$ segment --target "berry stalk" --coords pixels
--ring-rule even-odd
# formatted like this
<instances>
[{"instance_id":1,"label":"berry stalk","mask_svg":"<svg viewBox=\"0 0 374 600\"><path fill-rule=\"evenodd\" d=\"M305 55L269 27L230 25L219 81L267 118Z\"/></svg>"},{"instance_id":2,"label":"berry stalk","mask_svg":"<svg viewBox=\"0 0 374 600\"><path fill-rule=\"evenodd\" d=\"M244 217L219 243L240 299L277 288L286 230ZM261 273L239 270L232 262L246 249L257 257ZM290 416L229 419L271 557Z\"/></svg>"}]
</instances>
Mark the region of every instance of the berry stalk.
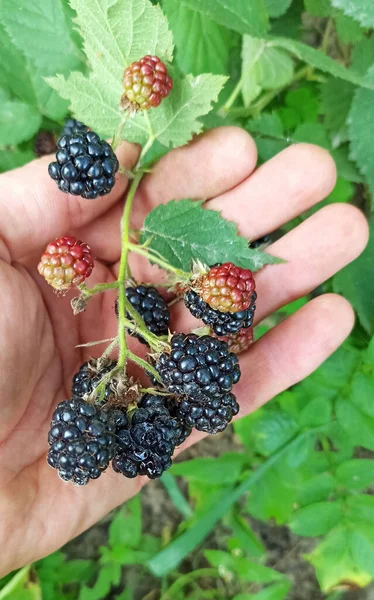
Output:
<instances>
[{"instance_id":1,"label":"berry stalk","mask_svg":"<svg viewBox=\"0 0 374 600\"><path fill-rule=\"evenodd\" d=\"M124 325L126 317L126 306L125 283L128 272L128 256L130 248L129 236L130 230L130 217L132 205L135 197L136 191L144 174L142 170L138 170L136 173L129 189L123 214L121 221L121 254L119 270L117 282L118 286L118 327L119 349L118 368L125 368L127 354L126 331Z\"/></svg>"}]
</instances>

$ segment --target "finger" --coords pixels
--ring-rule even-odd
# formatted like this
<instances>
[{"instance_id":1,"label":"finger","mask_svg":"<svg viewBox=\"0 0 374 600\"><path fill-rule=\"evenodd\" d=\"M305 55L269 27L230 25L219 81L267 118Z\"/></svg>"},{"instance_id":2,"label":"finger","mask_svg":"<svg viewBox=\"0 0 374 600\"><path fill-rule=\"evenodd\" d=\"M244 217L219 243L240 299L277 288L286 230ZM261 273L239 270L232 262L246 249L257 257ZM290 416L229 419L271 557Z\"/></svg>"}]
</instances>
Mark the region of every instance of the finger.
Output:
<instances>
[{"instance_id":1,"label":"finger","mask_svg":"<svg viewBox=\"0 0 374 600\"><path fill-rule=\"evenodd\" d=\"M241 416L253 411L276 395L305 378L329 357L342 343L352 330L354 322L354 313L351 306L344 298L334 294L325 294L314 299L258 340L243 356L240 361L242 377L235 390L241 406Z\"/></svg>"},{"instance_id":2,"label":"finger","mask_svg":"<svg viewBox=\"0 0 374 600\"><path fill-rule=\"evenodd\" d=\"M367 243L369 234L368 224L363 214L357 208L347 204L334 204L325 207L269 247L267 251L286 260L285 264L271 265L267 266L259 272L256 278L256 286L258 297L255 321L258 322L271 313L286 304L309 293L333 275L360 255Z\"/></svg>"},{"instance_id":3,"label":"finger","mask_svg":"<svg viewBox=\"0 0 374 600\"><path fill-rule=\"evenodd\" d=\"M266 251L286 260L285 264L268 265L255 275L257 296L255 322L259 322L274 311L289 303L309 293L361 254L367 243L369 234L367 221L361 211L351 205L341 204L333 204L322 209L270 246ZM182 302L174 307L172 323L178 322L186 312ZM198 321L188 314L185 322L189 329L197 326Z\"/></svg>"},{"instance_id":4,"label":"finger","mask_svg":"<svg viewBox=\"0 0 374 600\"><path fill-rule=\"evenodd\" d=\"M159 204L175 199L189 198L204 200L224 193L238 185L250 175L255 167L257 158L256 147L250 135L239 127L222 127L209 131L196 138L189 144L169 152L154 166L151 173L144 178L136 195L132 217L132 227L141 229L145 216ZM91 226L78 232L80 237L88 242L102 260L113 262L119 259L120 243L119 223L123 207L118 204L102 219Z\"/></svg>"},{"instance_id":5,"label":"finger","mask_svg":"<svg viewBox=\"0 0 374 600\"><path fill-rule=\"evenodd\" d=\"M240 233L247 238L255 239L274 230L322 200L333 190L336 180L336 169L334 161L326 150L310 144L296 144L284 150L258 168L252 175L235 188L206 203L208 208L220 211L224 217L238 223Z\"/></svg>"},{"instance_id":6,"label":"finger","mask_svg":"<svg viewBox=\"0 0 374 600\"><path fill-rule=\"evenodd\" d=\"M36 160L21 168L10 171L0 176L0 258L9 262L17 260L31 252L43 247L51 240L59 236L68 234L74 229L82 226L108 211L121 197L127 185L126 177L117 174L116 183L112 192L106 196L90 201L61 192L47 174L48 165L53 157L49 156ZM124 143L118 149L117 153L120 163L130 169L136 162L139 152L139 147L132 144Z\"/></svg>"}]
</instances>

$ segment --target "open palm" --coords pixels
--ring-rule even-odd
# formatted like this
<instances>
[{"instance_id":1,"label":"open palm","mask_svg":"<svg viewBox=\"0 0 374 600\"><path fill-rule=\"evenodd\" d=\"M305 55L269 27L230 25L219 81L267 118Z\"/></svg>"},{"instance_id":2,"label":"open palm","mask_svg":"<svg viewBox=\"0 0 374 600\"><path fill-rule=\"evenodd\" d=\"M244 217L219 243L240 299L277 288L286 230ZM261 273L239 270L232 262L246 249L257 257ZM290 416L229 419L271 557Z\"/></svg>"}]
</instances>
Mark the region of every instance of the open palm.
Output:
<instances>
[{"instance_id":1,"label":"open palm","mask_svg":"<svg viewBox=\"0 0 374 600\"><path fill-rule=\"evenodd\" d=\"M110 292L93 297L86 312L74 318L68 298L57 298L38 274L35 265L49 240L72 233L89 244L96 258L96 267L88 284L115 280L120 251L119 226L127 180L120 176L111 195L94 201L81 200L61 193L47 175L47 158L0 176L0 546L6 549L0 561L0 575L50 553L81 532L140 489L143 479L127 480L109 470L83 489L61 482L54 471L46 464L47 434L51 413L58 402L70 397L71 376L90 354L99 355L104 348L76 349L78 344L111 337L116 334L116 320L113 309L115 296ZM254 239L275 229L320 201L330 193L335 183L335 166L327 152L314 146L303 144L291 146L255 171L256 151L252 138L241 129L226 127L205 133L188 146L169 152L141 182L134 204L133 226L139 229L146 214L158 203L185 197L208 200L207 205L237 223L242 235ZM264 336L241 358L242 378L236 389L243 416L313 371L349 335L353 322L353 313L349 304L341 297L330 294L316 298ZM326 206L271 246L269 251L287 260L285 264L265 267L257 276L258 304L256 318L258 322L283 305L309 292L352 260L364 249L368 235L366 221L358 210L348 204ZM186 331L196 323L181 305L175 305L172 316L172 330ZM136 258L130 267L138 280L156 281L161 272ZM137 158L138 148L124 143L118 154L121 163L131 168Z\"/></svg>"}]
</instances>

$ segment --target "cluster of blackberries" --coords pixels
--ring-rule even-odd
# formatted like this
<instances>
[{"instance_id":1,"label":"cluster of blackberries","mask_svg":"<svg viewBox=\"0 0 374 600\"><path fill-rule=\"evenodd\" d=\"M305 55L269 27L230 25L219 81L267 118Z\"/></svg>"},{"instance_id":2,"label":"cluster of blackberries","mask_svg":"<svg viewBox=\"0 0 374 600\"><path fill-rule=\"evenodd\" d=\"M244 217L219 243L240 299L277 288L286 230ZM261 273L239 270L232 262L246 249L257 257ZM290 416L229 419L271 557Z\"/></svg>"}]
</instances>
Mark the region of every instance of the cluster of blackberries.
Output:
<instances>
[{"instance_id":1,"label":"cluster of blackberries","mask_svg":"<svg viewBox=\"0 0 374 600\"><path fill-rule=\"evenodd\" d=\"M95 404L94 398L90 396L100 381L115 365L115 361L110 361L100 369L96 360L92 359L82 365L73 378L71 399L60 402L53 414L48 436L49 448L47 462L56 469L61 479L72 482L77 485L85 485L92 479L97 479L112 461L113 470L129 478L139 475L145 475L152 479L159 477L171 466L171 458L176 447L183 443L191 431L191 427L183 423L177 416L173 407L169 406L170 399L164 395L146 394L139 397L135 406L128 409L119 403L113 382L109 381L105 388L103 405Z\"/></svg>"}]
</instances>

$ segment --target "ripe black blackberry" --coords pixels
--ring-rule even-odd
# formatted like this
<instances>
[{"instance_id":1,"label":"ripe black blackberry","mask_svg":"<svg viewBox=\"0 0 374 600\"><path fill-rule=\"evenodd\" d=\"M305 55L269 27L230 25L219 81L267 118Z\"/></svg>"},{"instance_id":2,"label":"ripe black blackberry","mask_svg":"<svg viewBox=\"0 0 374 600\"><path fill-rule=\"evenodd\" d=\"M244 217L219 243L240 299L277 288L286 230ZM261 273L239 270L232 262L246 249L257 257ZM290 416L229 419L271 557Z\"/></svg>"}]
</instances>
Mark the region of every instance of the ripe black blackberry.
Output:
<instances>
[{"instance_id":1,"label":"ripe black blackberry","mask_svg":"<svg viewBox=\"0 0 374 600\"><path fill-rule=\"evenodd\" d=\"M236 334L243 328L251 327L253 323L253 319L256 307L255 302L258 295L254 291L252 295L252 304L247 310L232 313L230 312L224 313L212 308L194 291L191 289L184 293L184 303L194 317L201 320L212 329L217 336L223 337L229 334Z\"/></svg>"},{"instance_id":2,"label":"ripe black blackberry","mask_svg":"<svg viewBox=\"0 0 374 600\"><path fill-rule=\"evenodd\" d=\"M240 370L237 356L229 352L227 343L210 336L199 337L194 334L187 334L179 333L174 335L171 340L171 349L170 353L163 352L156 361L155 367L159 374L164 385L171 394L190 397L195 400L205 396L212 397L218 397L231 391L233 385L240 380Z\"/></svg>"},{"instance_id":3,"label":"ripe black blackberry","mask_svg":"<svg viewBox=\"0 0 374 600\"><path fill-rule=\"evenodd\" d=\"M56 156L56 161L49 164L48 170L50 177L56 181L58 186L61 191L89 199L108 194L115 185L115 175L119 167L118 161L110 145L93 131L88 131L61 136L57 143L58 149Z\"/></svg>"},{"instance_id":4,"label":"ripe black blackberry","mask_svg":"<svg viewBox=\"0 0 374 600\"><path fill-rule=\"evenodd\" d=\"M99 407L78 398L74 398L59 403L52 417L48 438L49 446L47 461L50 466L56 469L61 479L72 482L77 485L86 485L90 479L97 479L108 466L115 453L116 445L115 433L117 429L126 425L127 417L125 413L119 410Z\"/></svg>"},{"instance_id":5,"label":"ripe black blackberry","mask_svg":"<svg viewBox=\"0 0 374 600\"><path fill-rule=\"evenodd\" d=\"M117 449L116 454L112 462L113 469L127 477L132 478L138 475L145 475L152 479L160 477L164 471L172 465L171 457L180 439L181 427L176 418L172 417L166 406L165 397L147 394L141 399L128 424L122 428L118 428L116 433Z\"/></svg>"},{"instance_id":6,"label":"ripe black blackberry","mask_svg":"<svg viewBox=\"0 0 374 600\"><path fill-rule=\"evenodd\" d=\"M70 136L77 133L86 133L89 129L87 126L80 121L73 118L70 118L65 121L64 126L61 133L61 136L68 135Z\"/></svg>"},{"instance_id":7,"label":"ripe black blackberry","mask_svg":"<svg viewBox=\"0 0 374 600\"><path fill-rule=\"evenodd\" d=\"M143 319L148 330L157 336L163 336L168 334L170 319L170 311L164 299L154 287L140 284L135 287L128 286L125 291L127 298L133 307ZM135 335L142 343L146 343L139 333ZM118 299L115 307L117 316L118 316ZM127 316L131 319L131 315Z\"/></svg>"},{"instance_id":8,"label":"ripe black blackberry","mask_svg":"<svg viewBox=\"0 0 374 600\"><path fill-rule=\"evenodd\" d=\"M239 412L239 406L233 393L228 393L221 396L211 398L207 397L203 397L196 399L188 397L179 401L174 401L175 407L175 415L189 427L194 427L198 430L211 434L216 434L224 430L231 421L233 417Z\"/></svg>"},{"instance_id":9,"label":"ripe black blackberry","mask_svg":"<svg viewBox=\"0 0 374 600\"><path fill-rule=\"evenodd\" d=\"M116 365L116 361L109 360L99 371L97 364L97 359L91 359L90 361L83 363L80 367L78 372L73 376L72 385L72 397L82 398L83 396L91 394L104 375L112 370ZM107 402L112 392L109 381L106 386L104 398Z\"/></svg>"}]
</instances>

